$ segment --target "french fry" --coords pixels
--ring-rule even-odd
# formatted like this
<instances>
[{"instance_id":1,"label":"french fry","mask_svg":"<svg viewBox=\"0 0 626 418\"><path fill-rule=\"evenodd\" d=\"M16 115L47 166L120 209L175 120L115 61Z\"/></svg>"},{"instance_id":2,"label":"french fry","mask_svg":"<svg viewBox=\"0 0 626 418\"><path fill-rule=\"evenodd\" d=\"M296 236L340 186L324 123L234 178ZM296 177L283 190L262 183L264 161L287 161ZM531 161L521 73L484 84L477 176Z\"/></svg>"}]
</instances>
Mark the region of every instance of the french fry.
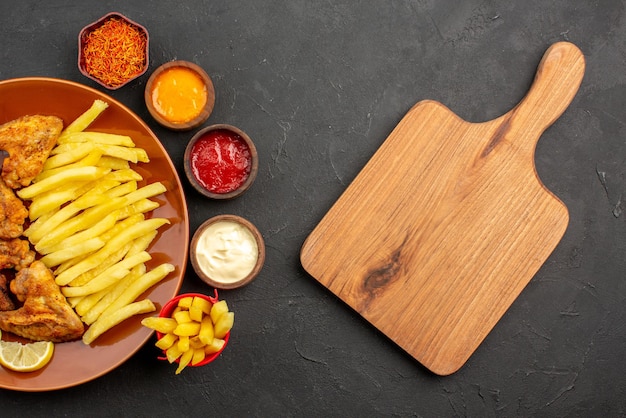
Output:
<instances>
[{"instance_id":1,"label":"french fry","mask_svg":"<svg viewBox=\"0 0 626 418\"><path fill-rule=\"evenodd\" d=\"M39 242L31 240L32 233L27 237L36 245L48 246L59 242L64 239L69 237L73 234L86 229L93 225L109 214L124 206L124 197L118 197L100 205L95 206L84 211L75 217L66 221L53 230L43 236Z\"/></svg>"},{"instance_id":2,"label":"french fry","mask_svg":"<svg viewBox=\"0 0 626 418\"><path fill-rule=\"evenodd\" d=\"M30 238L40 226L38 223L32 224L28 231L27 237L35 244L48 245L52 242L57 242L67 237L92 225L109 213L118 209L124 209L131 210L128 206L141 202L144 206L139 208L141 213L155 208L156 202L148 203L143 201L166 191L165 187L160 183L153 183L136 190L124 196L114 197L105 203L93 207L75 217L60 225L53 231L46 231L46 234L37 234L38 241ZM133 213L139 212L132 210Z\"/></svg>"},{"instance_id":3,"label":"french fry","mask_svg":"<svg viewBox=\"0 0 626 418\"><path fill-rule=\"evenodd\" d=\"M120 184L104 193L107 200L117 197L122 197L137 190L137 181L131 180Z\"/></svg>"},{"instance_id":4,"label":"french fry","mask_svg":"<svg viewBox=\"0 0 626 418\"><path fill-rule=\"evenodd\" d=\"M90 167L79 167L70 169L60 172L57 174L46 178L39 182L31 184L31 185L17 191L17 195L22 199L31 199L35 196L44 192L56 188L65 183L73 181L92 180L99 178L111 171L105 168L89 166Z\"/></svg>"},{"instance_id":5,"label":"french fry","mask_svg":"<svg viewBox=\"0 0 626 418\"><path fill-rule=\"evenodd\" d=\"M61 188L42 193L32 200L29 210L29 216L31 220L35 220L42 214L49 210L73 201L77 202L82 200L81 206L86 207L84 201L94 196L98 196L120 185L123 181L127 182L135 179L120 176L115 172L110 172L101 178L90 182L75 182L69 183ZM107 196L114 195L112 190Z\"/></svg>"},{"instance_id":6,"label":"french fry","mask_svg":"<svg viewBox=\"0 0 626 418\"><path fill-rule=\"evenodd\" d=\"M174 342L166 351L166 356L169 363L173 363L176 359L178 359L183 353L182 349L181 351L178 344Z\"/></svg>"},{"instance_id":7,"label":"french fry","mask_svg":"<svg viewBox=\"0 0 626 418\"><path fill-rule=\"evenodd\" d=\"M126 279L122 279L111 289L107 289L85 297L87 299L91 302L95 301L90 308L87 308L87 303L83 304L83 309L81 309L81 305L82 301L77 305L76 309L77 313L81 316L81 320L88 325L94 323L114 300L130 286L130 281Z\"/></svg>"},{"instance_id":8,"label":"french fry","mask_svg":"<svg viewBox=\"0 0 626 418\"><path fill-rule=\"evenodd\" d=\"M57 145L50 151L50 155L54 156L62 154L69 154L65 156L68 157L72 154L78 150L87 146L92 149L96 148L94 143L68 143L59 145L57 140ZM46 167L44 163L43 169L45 172L48 168L52 168L51 166ZM47 160L51 160L50 156Z\"/></svg>"},{"instance_id":9,"label":"french fry","mask_svg":"<svg viewBox=\"0 0 626 418\"><path fill-rule=\"evenodd\" d=\"M177 343L176 343L180 351L184 353L188 351L190 347L190 340L189 336L178 336L178 340Z\"/></svg>"},{"instance_id":10,"label":"french fry","mask_svg":"<svg viewBox=\"0 0 626 418\"><path fill-rule=\"evenodd\" d=\"M190 316L189 311L185 309L186 310L183 310L175 311L172 316L177 322L179 324L183 324L192 322L192 320ZM179 305L179 307L184 307L180 305Z\"/></svg>"},{"instance_id":11,"label":"french fry","mask_svg":"<svg viewBox=\"0 0 626 418\"><path fill-rule=\"evenodd\" d=\"M112 239L116 236L123 233L130 228L141 222L145 220L144 214L135 214L125 218L117 221L114 227L102 234L103 239L108 241ZM119 218L119 213L115 210L114 215Z\"/></svg>"},{"instance_id":12,"label":"french fry","mask_svg":"<svg viewBox=\"0 0 626 418\"><path fill-rule=\"evenodd\" d=\"M136 181L140 181L143 179L141 175L133 169L129 168L124 168L120 169L116 169L112 171L109 175L114 179L121 182L127 182L132 180Z\"/></svg>"},{"instance_id":13,"label":"french fry","mask_svg":"<svg viewBox=\"0 0 626 418\"><path fill-rule=\"evenodd\" d=\"M218 321L221 315L229 311L229 309L226 301L224 300L220 300L212 306L210 314L210 317L215 325Z\"/></svg>"},{"instance_id":14,"label":"french fry","mask_svg":"<svg viewBox=\"0 0 626 418\"><path fill-rule=\"evenodd\" d=\"M196 349L199 348L203 348L204 346L204 344L199 338L197 334L196 336L190 337L190 348Z\"/></svg>"},{"instance_id":15,"label":"french fry","mask_svg":"<svg viewBox=\"0 0 626 418\"><path fill-rule=\"evenodd\" d=\"M69 283L80 274L87 271L101 263L106 257L115 252L115 250L127 243L169 222L169 220L162 218L155 218L146 220L133 225L112 238L106 243L104 247L99 250L69 269L56 276L55 281L59 286L63 286Z\"/></svg>"},{"instance_id":16,"label":"french fry","mask_svg":"<svg viewBox=\"0 0 626 418\"><path fill-rule=\"evenodd\" d=\"M54 273L55 275L59 274L63 271L64 271L77 264L81 261L88 256L88 255L89 254L73 258L64 262L54 269Z\"/></svg>"},{"instance_id":17,"label":"french fry","mask_svg":"<svg viewBox=\"0 0 626 418\"><path fill-rule=\"evenodd\" d=\"M97 166L102 155L101 151L97 149L94 149L82 158L74 163L69 164L61 167L47 169L43 171L35 177L34 182L37 182L56 174L64 170L71 168L90 166Z\"/></svg>"},{"instance_id":18,"label":"french fry","mask_svg":"<svg viewBox=\"0 0 626 418\"><path fill-rule=\"evenodd\" d=\"M71 298L66 298L66 299L68 303L72 308L76 308L76 306L85 298L83 297L73 297Z\"/></svg>"},{"instance_id":19,"label":"french fry","mask_svg":"<svg viewBox=\"0 0 626 418\"><path fill-rule=\"evenodd\" d=\"M98 270L102 271L115 263L124 257L130 248L131 244L128 243L121 246L110 254L96 266L92 269L88 269L87 273L92 273ZM104 241L108 242L112 236L118 235L126 228L144 219L142 215L136 217L127 219L122 222L114 222L111 228L105 230L98 235L97 236ZM83 259L79 259L70 266L63 266L55 271L55 275L58 276L64 271L78 264L88 257L84 257ZM67 238L62 242L66 242L88 231L86 229ZM83 278L80 284L74 281L70 282L71 285L81 285L86 283L93 275L92 275L86 280ZM115 212L109 214L114 220L117 216ZM62 244L58 243L52 248L57 248ZM45 238L50 238L56 231L55 231ZM79 278L84 274L80 273ZM93 255L92 253L87 256Z\"/></svg>"},{"instance_id":20,"label":"french fry","mask_svg":"<svg viewBox=\"0 0 626 418\"><path fill-rule=\"evenodd\" d=\"M124 219L133 215L146 213L151 211L159 207L159 203L146 198L147 199L142 199L132 204L126 206L122 208L117 212L118 216L118 219Z\"/></svg>"},{"instance_id":21,"label":"french fry","mask_svg":"<svg viewBox=\"0 0 626 418\"><path fill-rule=\"evenodd\" d=\"M232 329L234 322L234 312L229 311L222 314L214 325L214 337L216 338L223 339L228 332Z\"/></svg>"},{"instance_id":22,"label":"french fry","mask_svg":"<svg viewBox=\"0 0 626 418\"><path fill-rule=\"evenodd\" d=\"M213 338L212 342L209 344L205 346L204 350L207 355L215 353L221 350L225 343L225 340L218 338Z\"/></svg>"},{"instance_id":23,"label":"french fry","mask_svg":"<svg viewBox=\"0 0 626 418\"><path fill-rule=\"evenodd\" d=\"M198 335L200 328L200 323L193 321L184 323L178 324L173 333L181 337L189 337L193 336Z\"/></svg>"},{"instance_id":24,"label":"french fry","mask_svg":"<svg viewBox=\"0 0 626 418\"><path fill-rule=\"evenodd\" d=\"M66 205L42 224L35 227L33 232L29 236L29 240L36 245L43 237L49 234L53 230L79 212L83 210L94 206L106 204L114 196L110 196L106 193L108 189L116 189L117 182L112 180L104 180L90 183L91 187L87 190L83 186L84 193L78 198Z\"/></svg>"},{"instance_id":25,"label":"french fry","mask_svg":"<svg viewBox=\"0 0 626 418\"><path fill-rule=\"evenodd\" d=\"M130 136L107 133L99 132L88 132L80 131L82 132L69 133L60 138L59 138L58 144L72 143L93 143L115 145L129 147L135 147L135 144Z\"/></svg>"},{"instance_id":26,"label":"french fry","mask_svg":"<svg viewBox=\"0 0 626 418\"><path fill-rule=\"evenodd\" d=\"M75 300L76 302L72 305L77 314L82 318L93 308L99 304L109 293L111 289L105 289L105 290L98 292L86 296L73 298L68 298L68 301Z\"/></svg>"},{"instance_id":27,"label":"french fry","mask_svg":"<svg viewBox=\"0 0 626 418\"><path fill-rule=\"evenodd\" d=\"M79 202L85 199L107 193L111 190L119 186L122 182L114 178L113 172L110 172L101 178L83 185L82 187L76 190L76 194L73 198L73 202Z\"/></svg>"},{"instance_id":28,"label":"french fry","mask_svg":"<svg viewBox=\"0 0 626 418\"><path fill-rule=\"evenodd\" d=\"M145 251L150 245L159 232L155 230L140 237L139 237L133 241L131 246L128 252L128 256Z\"/></svg>"},{"instance_id":29,"label":"french fry","mask_svg":"<svg viewBox=\"0 0 626 418\"><path fill-rule=\"evenodd\" d=\"M131 247L131 243L127 243L108 256L99 264L93 268L81 274L70 282L68 286L76 287L83 286L90 282L94 278L113 266L121 260L128 256L128 252ZM88 257L84 257L78 260L74 265L76 265ZM68 266L64 271L73 266ZM62 272L59 272L60 275Z\"/></svg>"},{"instance_id":30,"label":"french fry","mask_svg":"<svg viewBox=\"0 0 626 418\"><path fill-rule=\"evenodd\" d=\"M145 264L140 264L131 270L130 274L110 288L102 290L102 291L83 297L76 306L75 309L78 314L85 323L88 318L87 315L92 318L91 322L94 322L105 309L111 303L133 282L143 275L146 271Z\"/></svg>"},{"instance_id":31,"label":"french fry","mask_svg":"<svg viewBox=\"0 0 626 418\"><path fill-rule=\"evenodd\" d=\"M38 218L35 222L31 223L29 227L23 231L23 235L28 238L30 239L31 234L38 228L42 225L57 212L61 208L56 208L46 213Z\"/></svg>"},{"instance_id":32,"label":"french fry","mask_svg":"<svg viewBox=\"0 0 626 418\"><path fill-rule=\"evenodd\" d=\"M98 162L97 166L104 168L108 168L112 170L116 170L129 169L130 165L129 161L113 157L107 156L102 156Z\"/></svg>"},{"instance_id":33,"label":"french fry","mask_svg":"<svg viewBox=\"0 0 626 418\"><path fill-rule=\"evenodd\" d=\"M147 153L144 149L140 148L133 148L132 150L136 155L136 159L138 162L147 163L150 161Z\"/></svg>"},{"instance_id":34,"label":"french fry","mask_svg":"<svg viewBox=\"0 0 626 418\"><path fill-rule=\"evenodd\" d=\"M199 297L194 297L191 304L190 308L196 307L200 309L204 314L209 315L212 307L212 303L209 301L203 298Z\"/></svg>"},{"instance_id":35,"label":"french fry","mask_svg":"<svg viewBox=\"0 0 626 418\"><path fill-rule=\"evenodd\" d=\"M114 311L107 315L100 317L97 321L92 324L84 334L82 339L85 344L90 344L102 334L123 321L135 315L152 312L156 310L156 308L152 301L148 299L143 299L143 300L126 305Z\"/></svg>"},{"instance_id":36,"label":"french fry","mask_svg":"<svg viewBox=\"0 0 626 418\"><path fill-rule=\"evenodd\" d=\"M84 255L97 250L104 246L106 244L102 239L95 237L78 244L58 250L47 255L41 258L41 261L49 268L56 266L70 259Z\"/></svg>"},{"instance_id":37,"label":"french fry","mask_svg":"<svg viewBox=\"0 0 626 418\"><path fill-rule=\"evenodd\" d=\"M188 309L190 308L193 302L193 296L186 296L188 297L183 297L178 301L177 306L177 307L181 308Z\"/></svg>"},{"instance_id":38,"label":"french fry","mask_svg":"<svg viewBox=\"0 0 626 418\"><path fill-rule=\"evenodd\" d=\"M116 223L117 217L117 213L110 213L89 228L74 234L67 238L57 243L53 243L47 246L38 244L34 247L40 254L46 254L60 250L66 247L72 246L96 237L102 234L113 227Z\"/></svg>"},{"instance_id":39,"label":"french fry","mask_svg":"<svg viewBox=\"0 0 626 418\"><path fill-rule=\"evenodd\" d=\"M118 281L127 276L132 268L141 263L151 260L151 255L144 251L123 259L96 276L83 286L77 286L63 287L62 292L66 297L85 296L105 289L113 285Z\"/></svg>"},{"instance_id":40,"label":"french fry","mask_svg":"<svg viewBox=\"0 0 626 418\"><path fill-rule=\"evenodd\" d=\"M166 350L173 346L178 340L178 336L175 335L171 333L168 333L159 339L155 345L159 348L163 350ZM149 318L144 318L147 319ZM143 325L143 320L142 323Z\"/></svg>"},{"instance_id":41,"label":"french fry","mask_svg":"<svg viewBox=\"0 0 626 418\"><path fill-rule=\"evenodd\" d=\"M69 299L79 298L83 298L97 294L102 296L106 293L99 293L101 292L105 292L110 289L108 287L100 288L100 286L92 285L90 286L93 280L89 280L84 286L65 286L61 288L61 290L64 296ZM113 271L107 278L107 282L111 282L110 286L113 286L117 282L123 279L129 275L131 271L119 268ZM78 306L82 300L81 300L74 306ZM99 282L103 284L103 281Z\"/></svg>"},{"instance_id":42,"label":"french fry","mask_svg":"<svg viewBox=\"0 0 626 418\"><path fill-rule=\"evenodd\" d=\"M71 144L59 145L51 150L51 156L47 158L43 166L43 172L47 171L74 163L75 163L84 158L97 148L95 143L69 143Z\"/></svg>"},{"instance_id":43,"label":"french fry","mask_svg":"<svg viewBox=\"0 0 626 418\"><path fill-rule=\"evenodd\" d=\"M191 305L189 308L189 312L191 320L200 323L202 319L203 315L203 313L201 307L195 305Z\"/></svg>"},{"instance_id":44,"label":"french fry","mask_svg":"<svg viewBox=\"0 0 626 418\"><path fill-rule=\"evenodd\" d=\"M70 204L58 210L44 222L33 224L30 235L28 236L30 241L35 244L39 242L47 233L51 231L63 222L70 218L81 210L76 204Z\"/></svg>"},{"instance_id":45,"label":"french fry","mask_svg":"<svg viewBox=\"0 0 626 418\"><path fill-rule=\"evenodd\" d=\"M29 209L29 218L31 222L35 221L49 212L58 210L64 204L72 200L76 196L77 190L89 182L71 182L56 189L40 194L36 199L32 200ZM32 228L31 232L35 230Z\"/></svg>"},{"instance_id":46,"label":"french fry","mask_svg":"<svg viewBox=\"0 0 626 418\"><path fill-rule=\"evenodd\" d=\"M202 320L201 325L198 335L201 342L206 345L211 344L213 340L214 336L214 326L210 316L206 315Z\"/></svg>"},{"instance_id":47,"label":"french fry","mask_svg":"<svg viewBox=\"0 0 626 418\"><path fill-rule=\"evenodd\" d=\"M83 131L108 107L108 103L98 99L97 99L92 103L91 107L79 116L65 128L61 134L59 141L62 141L64 136L74 133Z\"/></svg>"},{"instance_id":48,"label":"french fry","mask_svg":"<svg viewBox=\"0 0 626 418\"><path fill-rule=\"evenodd\" d=\"M180 374L182 371L192 360L194 352L194 349L187 349L181 356L179 362L179 364L175 372L175 374Z\"/></svg>"},{"instance_id":49,"label":"french fry","mask_svg":"<svg viewBox=\"0 0 626 418\"><path fill-rule=\"evenodd\" d=\"M194 349L193 355L191 361L191 365L195 365L199 363L205 359L206 354L203 347L199 347Z\"/></svg>"},{"instance_id":50,"label":"french fry","mask_svg":"<svg viewBox=\"0 0 626 418\"><path fill-rule=\"evenodd\" d=\"M174 271L174 266L168 263L164 263L149 271L144 274L136 280L128 285L115 300L108 304L104 310L100 313L93 309L87 312L83 318L83 322L90 324L94 322L98 317L108 315L117 310L130 303L148 289L166 277L170 272Z\"/></svg>"},{"instance_id":51,"label":"french fry","mask_svg":"<svg viewBox=\"0 0 626 418\"><path fill-rule=\"evenodd\" d=\"M128 161L134 163L138 163L138 154L134 150L134 148L129 148L121 146L115 145L102 144L98 144L94 146L96 146L104 155Z\"/></svg>"},{"instance_id":52,"label":"french fry","mask_svg":"<svg viewBox=\"0 0 626 418\"><path fill-rule=\"evenodd\" d=\"M163 184L159 182L156 182L142 187L131 193L125 196L126 201L124 202L128 205L136 202L140 200L153 197L163 193L167 191L167 190Z\"/></svg>"},{"instance_id":53,"label":"french fry","mask_svg":"<svg viewBox=\"0 0 626 418\"><path fill-rule=\"evenodd\" d=\"M172 333L177 326L177 322L172 318L160 317L147 317L141 320L141 324L147 327L163 334Z\"/></svg>"}]
</instances>

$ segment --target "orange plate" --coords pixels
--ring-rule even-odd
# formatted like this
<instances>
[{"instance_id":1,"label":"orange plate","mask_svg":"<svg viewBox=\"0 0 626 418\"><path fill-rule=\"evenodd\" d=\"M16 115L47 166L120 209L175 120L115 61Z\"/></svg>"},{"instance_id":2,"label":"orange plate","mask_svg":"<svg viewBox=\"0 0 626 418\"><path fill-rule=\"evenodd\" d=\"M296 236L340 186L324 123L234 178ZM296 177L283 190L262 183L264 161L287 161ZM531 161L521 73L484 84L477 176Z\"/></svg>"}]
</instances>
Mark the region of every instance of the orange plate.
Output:
<instances>
[{"instance_id":1,"label":"orange plate","mask_svg":"<svg viewBox=\"0 0 626 418\"><path fill-rule=\"evenodd\" d=\"M167 217L172 224L163 227L149 251L153 258L147 265L149 269L166 261L177 267L168 277L141 297L149 297L157 306L157 310L178 293L184 276L188 254L189 228L187 207L181 183L170 158L158 139L146 124L128 108L114 99L94 89L69 81L47 78L23 78L0 81L0 124L27 114L45 114L60 116L66 125L88 109L95 99L102 99L110 105L88 129L131 136L136 145L145 149L150 157L150 163L137 165L136 170L149 182L162 181L169 191L158 198L162 206L153 212L153 217ZM0 388L22 391L48 391L79 385L103 375L120 365L134 354L152 336L152 331L140 325L140 316L128 320L103 335L88 347L80 341L56 344L54 356L49 364L41 370L30 373L15 373L0 367ZM10 334L5 332L1 339L14 339Z\"/></svg>"}]
</instances>

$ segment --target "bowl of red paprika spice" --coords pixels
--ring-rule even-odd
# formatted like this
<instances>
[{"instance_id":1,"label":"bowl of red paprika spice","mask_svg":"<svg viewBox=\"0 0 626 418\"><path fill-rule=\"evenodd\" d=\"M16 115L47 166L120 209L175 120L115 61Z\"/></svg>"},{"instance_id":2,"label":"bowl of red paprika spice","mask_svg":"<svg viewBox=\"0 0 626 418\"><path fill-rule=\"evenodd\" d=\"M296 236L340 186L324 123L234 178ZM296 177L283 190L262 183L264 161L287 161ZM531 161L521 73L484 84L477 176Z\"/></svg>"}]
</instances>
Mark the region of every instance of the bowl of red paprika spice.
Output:
<instances>
[{"instance_id":1,"label":"bowl of red paprika spice","mask_svg":"<svg viewBox=\"0 0 626 418\"><path fill-rule=\"evenodd\" d=\"M191 185L199 192L205 196L214 199L230 199L239 196L247 190L255 180L258 170L258 156L256 148L251 138L239 128L226 124L216 124L201 129L193 136L186 148L184 158L184 171Z\"/></svg>"},{"instance_id":2,"label":"bowl of red paprika spice","mask_svg":"<svg viewBox=\"0 0 626 418\"><path fill-rule=\"evenodd\" d=\"M149 37L147 29L141 25L116 12L111 12L94 22L86 26L79 32L78 41L78 67L82 74L110 90L116 90L142 75L147 71L149 63Z\"/></svg>"}]
</instances>

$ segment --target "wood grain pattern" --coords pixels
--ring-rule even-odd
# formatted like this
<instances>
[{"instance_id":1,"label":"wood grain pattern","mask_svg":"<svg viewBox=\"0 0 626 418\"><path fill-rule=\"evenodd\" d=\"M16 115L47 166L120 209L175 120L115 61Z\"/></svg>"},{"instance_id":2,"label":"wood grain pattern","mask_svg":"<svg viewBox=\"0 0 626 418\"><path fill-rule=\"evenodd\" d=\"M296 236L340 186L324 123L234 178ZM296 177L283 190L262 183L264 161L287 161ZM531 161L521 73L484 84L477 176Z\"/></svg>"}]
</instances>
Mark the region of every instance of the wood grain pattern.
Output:
<instances>
[{"instance_id":1,"label":"wood grain pattern","mask_svg":"<svg viewBox=\"0 0 626 418\"><path fill-rule=\"evenodd\" d=\"M455 372L465 363L549 256L565 232L569 220L566 206L542 184L536 173L534 162L535 147L543 131L563 113L575 95L583 78L585 63L583 54L571 43L559 42L548 49L539 65L534 82L525 98L507 114L486 123L467 123L438 102L422 101L411 108L356 178L308 237L301 250L301 264L310 274L421 363L436 374L445 375Z\"/></svg>"}]
</instances>

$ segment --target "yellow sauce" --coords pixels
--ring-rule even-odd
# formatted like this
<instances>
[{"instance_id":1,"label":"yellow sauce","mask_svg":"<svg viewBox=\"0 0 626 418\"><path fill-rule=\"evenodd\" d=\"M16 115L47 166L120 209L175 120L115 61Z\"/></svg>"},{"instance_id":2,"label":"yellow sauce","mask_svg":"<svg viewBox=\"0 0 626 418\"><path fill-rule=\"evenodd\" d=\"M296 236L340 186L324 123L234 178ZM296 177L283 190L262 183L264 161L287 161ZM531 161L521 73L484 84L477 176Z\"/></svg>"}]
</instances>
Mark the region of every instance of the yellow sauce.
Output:
<instances>
[{"instance_id":1,"label":"yellow sauce","mask_svg":"<svg viewBox=\"0 0 626 418\"><path fill-rule=\"evenodd\" d=\"M257 243L251 231L246 227L237 222L229 221L218 221L208 226L198 240L196 249L198 265L212 279L225 284L234 283L246 277L254 268L258 258L258 248Z\"/></svg>"},{"instance_id":2,"label":"yellow sauce","mask_svg":"<svg viewBox=\"0 0 626 418\"><path fill-rule=\"evenodd\" d=\"M157 112L164 118L173 123L184 123L190 121L199 115L207 102L207 89L201 77L194 71L186 67L172 67L157 76L151 95L152 104Z\"/></svg>"}]
</instances>

